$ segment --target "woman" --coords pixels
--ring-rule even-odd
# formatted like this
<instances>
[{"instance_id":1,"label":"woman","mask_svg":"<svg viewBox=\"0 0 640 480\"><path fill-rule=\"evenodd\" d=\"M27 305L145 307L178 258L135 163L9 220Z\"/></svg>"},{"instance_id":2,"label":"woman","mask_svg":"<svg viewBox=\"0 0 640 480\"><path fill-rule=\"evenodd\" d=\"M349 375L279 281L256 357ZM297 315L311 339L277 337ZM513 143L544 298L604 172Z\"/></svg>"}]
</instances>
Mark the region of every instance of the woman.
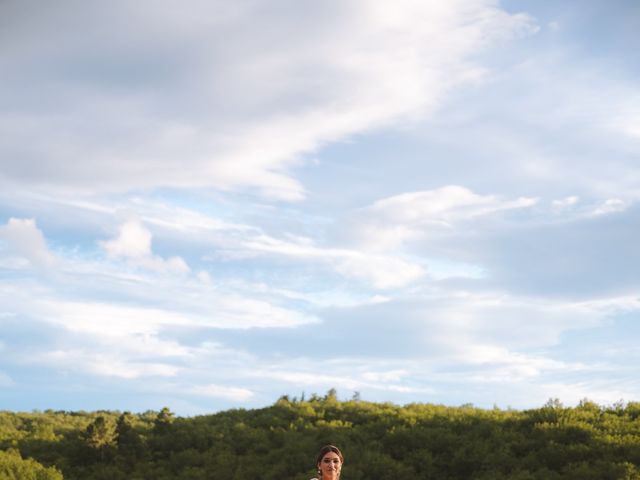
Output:
<instances>
[{"instance_id":1,"label":"woman","mask_svg":"<svg viewBox=\"0 0 640 480\"><path fill-rule=\"evenodd\" d=\"M344 461L343 455L338 448L332 445L325 445L319 452L316 459L316 465L318 473L318 477L311 480L338 480L340 476L341 468Z\"/></svg>"}]
</instances>

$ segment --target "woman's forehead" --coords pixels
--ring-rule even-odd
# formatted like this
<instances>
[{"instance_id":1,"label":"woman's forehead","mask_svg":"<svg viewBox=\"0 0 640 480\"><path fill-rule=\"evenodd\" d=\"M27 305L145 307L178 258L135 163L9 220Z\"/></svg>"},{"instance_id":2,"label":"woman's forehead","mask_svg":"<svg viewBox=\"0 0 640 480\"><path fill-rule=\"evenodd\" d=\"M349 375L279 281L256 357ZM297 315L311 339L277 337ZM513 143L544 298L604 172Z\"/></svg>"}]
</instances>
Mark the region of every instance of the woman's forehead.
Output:
<instances>
[{"instance_id":1,"label":"woman's forehead","mask_svg":"<svg viewBox=\"0 0 640 480\"><path fill-rule=\"evenodd\" d=\"M328 458L331 459L335 458L339 459L339 455L332 451L329 452L323 456L323 460Z\"/></svg>"}]
</instances>

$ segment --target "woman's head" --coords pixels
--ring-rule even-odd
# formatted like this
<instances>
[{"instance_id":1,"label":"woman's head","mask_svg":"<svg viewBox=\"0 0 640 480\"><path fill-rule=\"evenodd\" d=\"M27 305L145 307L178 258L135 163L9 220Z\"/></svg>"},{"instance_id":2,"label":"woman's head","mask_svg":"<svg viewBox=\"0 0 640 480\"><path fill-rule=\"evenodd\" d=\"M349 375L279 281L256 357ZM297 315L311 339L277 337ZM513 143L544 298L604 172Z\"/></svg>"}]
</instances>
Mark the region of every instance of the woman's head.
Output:
<instances>
[{"instance_id":1,"label":"woman's head","mask_svg":"<svg viewBox=\"0 0 640 480\"><path fill-rule=\"evenodd\" d=\"M343 455L338 448L332 445L327 445L322 447L316 458L316 465L320 478L338 478L340 474L341 468L344 461Z\"/></svg>"}]
</instances>

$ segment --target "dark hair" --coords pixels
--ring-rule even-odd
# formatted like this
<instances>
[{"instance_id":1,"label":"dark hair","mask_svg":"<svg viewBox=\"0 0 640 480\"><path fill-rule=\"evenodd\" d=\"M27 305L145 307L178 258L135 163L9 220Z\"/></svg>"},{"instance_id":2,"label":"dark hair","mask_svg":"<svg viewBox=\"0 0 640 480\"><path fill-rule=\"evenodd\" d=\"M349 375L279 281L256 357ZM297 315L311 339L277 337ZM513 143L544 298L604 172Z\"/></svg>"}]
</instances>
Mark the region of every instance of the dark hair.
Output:
<instances>
[{"instance_id":1,"label":"dark hair","mask_svg":"<svg viewBox=\"0 0 640 480\"><path fill-rule=\"evenodd\" d=\"M336 453L340 459L341 463L344 463L344 459L342 454L340 450L336 446L332 445L325 445L325 446L321 448L317 456L315 466L317 467L321 462L325 455L330 452Z\"/></svg>"}]
</instances>

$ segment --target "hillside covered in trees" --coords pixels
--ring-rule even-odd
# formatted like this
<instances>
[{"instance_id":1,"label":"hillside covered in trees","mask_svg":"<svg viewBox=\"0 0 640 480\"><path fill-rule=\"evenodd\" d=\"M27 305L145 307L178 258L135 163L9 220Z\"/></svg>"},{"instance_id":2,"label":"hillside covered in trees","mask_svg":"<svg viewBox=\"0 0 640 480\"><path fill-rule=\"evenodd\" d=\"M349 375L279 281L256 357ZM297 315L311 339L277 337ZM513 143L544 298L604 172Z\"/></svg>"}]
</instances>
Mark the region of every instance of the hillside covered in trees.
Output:
<instances>
[{"instance_id":1,"label":"hillside covered in trees","mask_svg":"<svg viewBox=\"0 0 640 480\"><path fill-rule=\"evenodd\" d=\"M241 480L308 480L314 472L313 459L320 446L327 443L337 444L345 453L344 480L483 479L487 480L620 479L640 479L640 403L617 404L605 407L585 400L576 407L566 408L557 401L549 401L544 407L524 411L476 408L472 406L450 407L428 404L399 405L362 401L357 398L341 402L332 390L324 397L312 396L310 400L282 397L271 407L252 410L231 410L209 415L184 418L177 417L168 409L137 414L106 411L90 412L49 411L26 413L0 412L0 479L39 480L193 480L216 479Z\"/></svg>"}]
</instances>

